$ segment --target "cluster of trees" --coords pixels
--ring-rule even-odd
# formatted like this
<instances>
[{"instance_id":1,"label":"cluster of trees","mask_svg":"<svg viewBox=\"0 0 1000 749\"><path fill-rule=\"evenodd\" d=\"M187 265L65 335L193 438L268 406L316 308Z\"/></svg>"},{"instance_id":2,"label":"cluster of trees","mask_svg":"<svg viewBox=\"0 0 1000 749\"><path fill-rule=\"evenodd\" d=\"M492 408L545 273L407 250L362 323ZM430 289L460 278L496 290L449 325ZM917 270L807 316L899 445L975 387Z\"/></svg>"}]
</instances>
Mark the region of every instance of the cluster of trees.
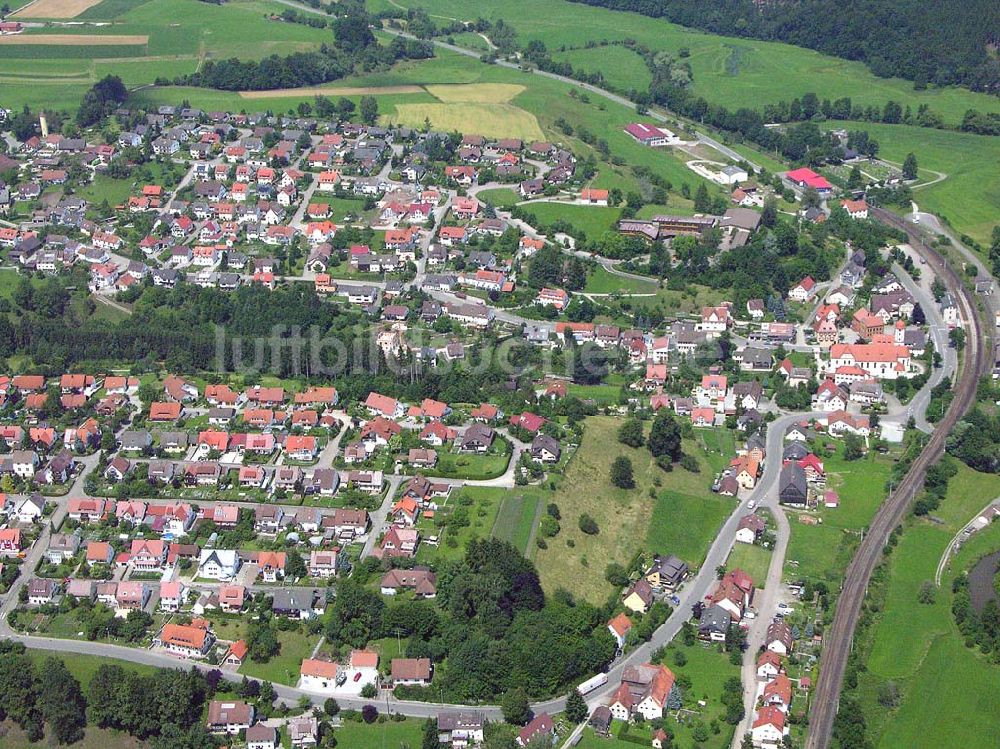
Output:
<instances>
[{"instance_id":1,"label":"cluster of trees","mask_svg":"<svg viewBox=\"0 0 1000 749\"><path fill-rule=\"evenodd\" d=\"M103 120L127 100L128 92L119 76L108 75L85 92L81 105L77 112L77 123L82 127L87 127Z\"/></svg>"},{"instance_id":2,"label":"cluster of trees","mask_svg":"<svg viewBox=\"0 0 1000 749\"><path fill-rule=\"evenodd\" d=\"M924 3L917 0L883 0L846 6L833 0L803 0L799 2L758 4L750 0L702 0L693 3L686 0L575 0L586 4L664 18L679 24L719 34L786 42L843 58L864 61L875 75L882 77L901 77L913 81L917 90L934 85L961 84L980 91L994 91L1000 84L1000 63L988 52L1000 23L1000 12L993 0L973 0L961 3ZM836 22L817 22L828 18Z\"/></svg>"},{"instance_id":3,"label":"cluster of trees","mask_svg":"<svg viewBox=\"0 0 1000 749\"><path fill-rule=\"evenodd\" d=\"M0 720L11 720L25 731L30 741L37 742L43 738L46 726L55 743L70 744L82 738L86 722L86 703L79 683L69 672L62 660L49 658L37 665L26 653L23 645L9 641L0 643Z\"/></svg>"},{"instance_id":4,"label":"cluster of trees","mask_svg":"<svg viewBox=\"0 0 1000 749\"><path fill-rule=\"evenodd\" d=\"M534 288L541 288L547 286L559 286L571 291L583 289L586 284L586 267L583 261L577 257L567 258L562 254L560 250L550 245L546 245L533 256L529 263L527 278L528 285Z\"/></svg>"},{"instance_id":5,"label":"cluster of trees","mask_svg":"<svg viewBox=\"0 0 1000 749\"><path fill-rule=\"evenodd\" d=\"M965 415L948 436L947 449L949 453L976 470L989 473L1000 473L1000 414L986 407L977 406ZM980 389L986 391L983 403L995 402L1000 395L990 382L983 382Z\"/></svg>"},{"instance_id":6,"label":"cluster of trees","mask_svg":"<svg viewBox=\"0 0 1000 749\"><path fill-rule=\"evenodd\" d=\"M601 669L613 658L616 645L604 625L608 613L586 603L573 601L568 595L557 595L546 601L534 565L508 543L493 539L471 541L463 558L442 565L437 572L439 610L432 602L416 601L387 605L379 595L351 577L340 585L326 624L326 635L335 642L358 646L378 637L396 635L410 638L406 654L411 657L427 657L437 662L448 657L448 668L442 673L439 685L446 699L469 702L489 700L520 687L530 697L550 696L564 690L575 680Z\"/></svg>"}]
</instances>

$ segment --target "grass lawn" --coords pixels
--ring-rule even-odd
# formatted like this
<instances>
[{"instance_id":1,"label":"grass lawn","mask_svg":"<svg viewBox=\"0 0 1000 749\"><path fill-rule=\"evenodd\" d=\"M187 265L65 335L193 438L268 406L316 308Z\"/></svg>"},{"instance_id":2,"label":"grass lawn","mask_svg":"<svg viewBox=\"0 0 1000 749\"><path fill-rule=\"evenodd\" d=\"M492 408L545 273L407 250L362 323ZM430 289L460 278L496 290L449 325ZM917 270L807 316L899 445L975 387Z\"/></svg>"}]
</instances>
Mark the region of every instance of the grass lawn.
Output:
<instances>
[{"instance_id":1,"label":"grass lawn","mask_svg":"<svg viewBox=\"0 0 1000 749\"><path fill-rule=\"evenodd\" d=\"M832 583L840 580L860 540L860 534L854 531L848 531L829 525L809 525L798 522L793 512L789 517L791 532L785 559L785 580L793 580L804 578L826 581Z\"/></svg>"},{"instance_id":2,"label":"grass lawn","mask_svg":"<svg viewBox=\"0 0 1000 749\"><path fill-rule=\"evenodd\" d=\"M554 202L533 202L522 206L524 211L533 215L536 219L527 221L534 226L548 226L557 221L565 221L572 225L575 230L581 230L590 238L596 238L612 228L621 213L620 207L588 206Z\"/></svg>"},{"instance_id":3,"label":"grass lawn","mask_svg":"<svg viewBox=\"0 0 1000 749\"><path fill-rule=\"evenodd\" d=\"M613 587L604 580L604 569L612 560L627 565L636 554L646 549L676 554L691 562L700 562L729 506L709 493L710 471L704 454L693 442L685 443L685 450L695 455L701 466L701 472L696 475L678 467L668 474L657 466L646 448L633 449L619 443L615 435L621 421L610 417L587 418L582 444L565 469L564 478L555 477L557 489L547 493L544 501L557 503L562 517L558 535L547 540L547 549L538 549L535 556L544 588L549 592L561 587L592 602L603 602ZM628 457L632 462L636 488L629 490L612 487L608 477L611 462L618 456ZM584 512L594 518L600 531L594 535L583 534L577 522ZM652 488L657 498L649 497Z\"/></svg>"},{"instance_id":4,"label":"grass lawn","mask_svg":"<svg viewBox=\"0 0 1000 749\"><path fill-rule=\"evenodd\" d=\"M538 512L538 507L543 498L538 490L526 487L515 487L515 490L502 490L502 503L492 530L492 536L509 542L529 557L534 550L527 548Z\"/></svg>"},{"instance_id":5,"label":"grass lawn","mask_svg":"<svg viewBox=\"0 0 1000 749\"><path fill-rule=\"evenodd\" d=\"M645 281L613 274L599 264L593 264L588 267L587 281L583 292L598 294L610 294L618 292L624 294L655 294L659 288L656 279Z\"/></svg>"},{"instance_id":6,"label":"grass lawn","mask_svg":"<svg viewBox=\"0 0 1000 749\"><path fill-rule=\"evenodd\" d=\"M511 456L509 451L497 454L491 453L483 455L461 454L448 451L439 451L437 465L428 471L428 475L469 480L483 480L495 478L503 474L507 469Z\"/></svg>"},{"instance_id":7,"label":"grass lawn","mask_svg":"<svg viewBox=\"0 0 1000 749\"><path fill-rule=\"evenodd\" d=\"M764 587L772 555L770 550L756 544L736 543L733 548L727 560L727 569L741 568L749 574L757 587Z\"/></svg>"},{"instance_id":8,"label":"grass lawn","mask_svg":"<svg viewBox=\"0 0 1000 749\"><path fill-rule=\"evenodd\" d=\"M56 651L29 649L27 653L35 663L39 664L49 657L55 657L63 660L69 671L85 687L99 667L111 663L142 674L150 674L157 670L153 667L128 661L110 660L104 657L79 654L67 654Z\"/></svg>"},{"instance_id":9,"label":"grass lawn","mask_svg":"<svg viewBox=\"0 0 1000 749\"><path fill-rule=\"evenodd\" d=\"M309 657L319 639L319 635L312 636L296 631L277 631L277 637L282 646L279 654L266 663L257 663L248 658L240 669L240 673L263 680L290 685L297 683L302 660Z\"/></svg>"},{"instance_id":10,"label":"grass lawn","mask_svg":"<svg viewBox=\"0 0 1000 749\"><path fill-rule=\"evenodd\" d=\"M616 403L620 400L621 394L621 383L603 383L595 385L586 385L575 383L567 383L567 394L573 396L583 399L591 399L599 404L607 404Z\"/></svg>"},{"instance_id":11,"label":"grass lawn","mask_svg":"<svg viewBox=\"0 0 1000 749\"><path fill-rule=\"evenodd\" d=\"M497 208L508 209L512 207L520 200L520 196L512 189L504 188L494 188L487 190L483 190L477 193L476 197L481 201L488 202Z\"/></svg>"},{"instance_id":12,"label":"grass lawn","mask_svg":"<svg viewBox=\"0 0 1000 749\"><path fill-rule=\"evenodd\" d=\"M460 509L467 515L468 524L461 527L446 527L442 534L433 523L421 519L420 526L425 535L440 534L440 544L436 547L425 544L418 547L418 561L436 561L457 558L463 555L470 539L488 537L495 526L497 516L507 490L493 487L464 487L460 490L454 490L444 507L437 512L445 516ZM473 500L471 504L462 505L462 497Z\"/></svg>"},{"instance_id":13,"label":"grass lawn","mask_svg":"<svg viewBox=\"0 0 1000 749\"><path fill-rule=\"evenodd\" d=\"M146 746L144 742L117 731L90 726L86 730L84 738L80 741L72 745L76 749L141 749ZM47 739L37 743L30 742L24 731L11 721L0 722L0 743L6 749L36 749L41 746L50 746L50 740L54 746L55 738Z\"/></svg>"},{"instance_id":14,"label":"grass lawn","mask_svg":"<svg viewBox=\"0 0 1000 749\"><path fill-rule=\"evenodd\" d=\"M822 511L824 523L842 528L859 529L868 525L887 494L886 486L891 470L893 460L872 452L860 461L848 462L843 459L838 442L838 453L823 458L824 466L827 473L827 486L840 494L840 507Z\"/></svg>"},{"instance_id":15,"label":"grass lawn","mask_svg":"<svg viewBox=\"0 0 1000 749\"><path fill-rule=\"evenodd\" d=\"M394 721L388 720L383 723L367 724L362 722L344 721L334 732L338 745L355 749L403 749L420 746L424 721L416 718L408 718L402 721Z\"/></svg>"},{"instance_id":16,"label":"grass lawn","mask_svg":"<svg viewBox=\"0 0 1000 749\"><path fill-rule=\"evenodd\" d=\"M730 664L728 654L719 651L717 646L709 646L699 642L689 647L683 646L678 639L668 650L663 662L678 675L685 675L691 679L691 689L684 691L682 706L697 712L693 720L682 724L669 720L669 725L674 734L674 746L681 747L696 746L722 749L730 746L734 728L722 720L726 712L721 697L725 681L731 677L739 676L739 667ZM697 720L709 724L713 719L718 720L722 729L719 734L710 734L708 741L701 743L694 742L692 733ZM677 653L683 653L686 660L684 666L678 666L676 661ZM706 703L704 707L698 705L699 700Z\"/></svg>"}]
</instances>

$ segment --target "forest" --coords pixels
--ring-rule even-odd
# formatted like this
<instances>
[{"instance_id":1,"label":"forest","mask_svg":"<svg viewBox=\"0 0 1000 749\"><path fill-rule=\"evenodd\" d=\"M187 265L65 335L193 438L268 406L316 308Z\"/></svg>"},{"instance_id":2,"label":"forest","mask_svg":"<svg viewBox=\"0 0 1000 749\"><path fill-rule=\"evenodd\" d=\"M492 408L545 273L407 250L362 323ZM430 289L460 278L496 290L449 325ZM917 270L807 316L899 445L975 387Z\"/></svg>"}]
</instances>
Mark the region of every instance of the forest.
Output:
<instances>
[{"instance_id":1,"label":"forest","mask_svg":"<svg viewBox=\"0 0 1000 749\"><path fill-rule=\"evenodd\" d=\"M960 84L976 91L1000 93L1000 61L989 51L1000 39L1000 5L993 0L947 0L931 3L914 0L875 0L865 3L846 3L835 0L799 0L795 2L756 2L752 0L572 0L586 4L662 18L678 24L718 34L789 43L846 59L863 61L876 76L910 79L918 90L933 85Z\"/></svg>"}]
</instances>

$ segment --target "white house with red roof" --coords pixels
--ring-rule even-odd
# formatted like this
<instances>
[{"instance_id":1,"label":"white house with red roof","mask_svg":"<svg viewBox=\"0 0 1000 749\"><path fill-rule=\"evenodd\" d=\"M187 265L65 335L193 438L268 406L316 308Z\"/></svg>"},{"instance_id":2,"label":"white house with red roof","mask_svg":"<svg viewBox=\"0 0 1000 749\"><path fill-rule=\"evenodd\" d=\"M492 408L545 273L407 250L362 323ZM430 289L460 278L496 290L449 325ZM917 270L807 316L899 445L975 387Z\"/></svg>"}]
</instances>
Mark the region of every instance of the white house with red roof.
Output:
<instances>
[{"instance_id":1,"label":"white house with red roof","mask_svg":"<svg viewBox=\"0 0 1000 749\"><path fill-rule=\"evenodd\" d=\"M389 419L397 419L402 417L406 413L405 405L396 399L372 391L368 396L364 404L367 410L374 415L381 415Z\"/></svg>"},{"instance_id":2,"label":"white house with red roof","mask_svg":"<svg viewBox=\"0 0 1000 749\"><path fill-rule=\"evenodd\" d=\"M816 281L809 276L808 275L788 291L788 299L798 302L807 302L812 298L816 291Z\"/></svg>"},{"instance_id":3,"label":"white house with red roof","mask_svg":"<svg viewBox=\"0 0 1000 749\"><path fill-rule=\"evenodd\" d=\"M845 199L841 201L841 206L848 214L853 219L867 219L869 215L869 207L864 199L856 200Z\"/></svg>"}]
</instances>

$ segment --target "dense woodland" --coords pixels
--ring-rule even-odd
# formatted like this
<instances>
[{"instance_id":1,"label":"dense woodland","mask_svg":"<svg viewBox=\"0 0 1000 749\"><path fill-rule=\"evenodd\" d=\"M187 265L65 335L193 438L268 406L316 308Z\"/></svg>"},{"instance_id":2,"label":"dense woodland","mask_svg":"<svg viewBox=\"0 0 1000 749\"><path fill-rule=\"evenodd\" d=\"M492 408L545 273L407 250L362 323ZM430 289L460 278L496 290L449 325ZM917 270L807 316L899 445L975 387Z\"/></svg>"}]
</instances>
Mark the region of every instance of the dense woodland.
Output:
<instances>
[{"instance_id":1,"label":"dense woodland","mask_svg":"<svg viewBox=\"0 0 1000 749\"><path fill-rule=\"evenodd\" d=\"M573 0L587 4L665 18L672 22L718 34L785 42L843 58L864 61L874 74L883 77L900 77L914 81L915 86L960 84L977 91L1000 92L1000 61L988 50L1000 41L1000 5L994 0L944 0L940 2L922 2L918 0L873 0L869 2L844 2L840 0L798 0L794 2L755 2L751 0Z\"/></svg>"}]
</instances>

